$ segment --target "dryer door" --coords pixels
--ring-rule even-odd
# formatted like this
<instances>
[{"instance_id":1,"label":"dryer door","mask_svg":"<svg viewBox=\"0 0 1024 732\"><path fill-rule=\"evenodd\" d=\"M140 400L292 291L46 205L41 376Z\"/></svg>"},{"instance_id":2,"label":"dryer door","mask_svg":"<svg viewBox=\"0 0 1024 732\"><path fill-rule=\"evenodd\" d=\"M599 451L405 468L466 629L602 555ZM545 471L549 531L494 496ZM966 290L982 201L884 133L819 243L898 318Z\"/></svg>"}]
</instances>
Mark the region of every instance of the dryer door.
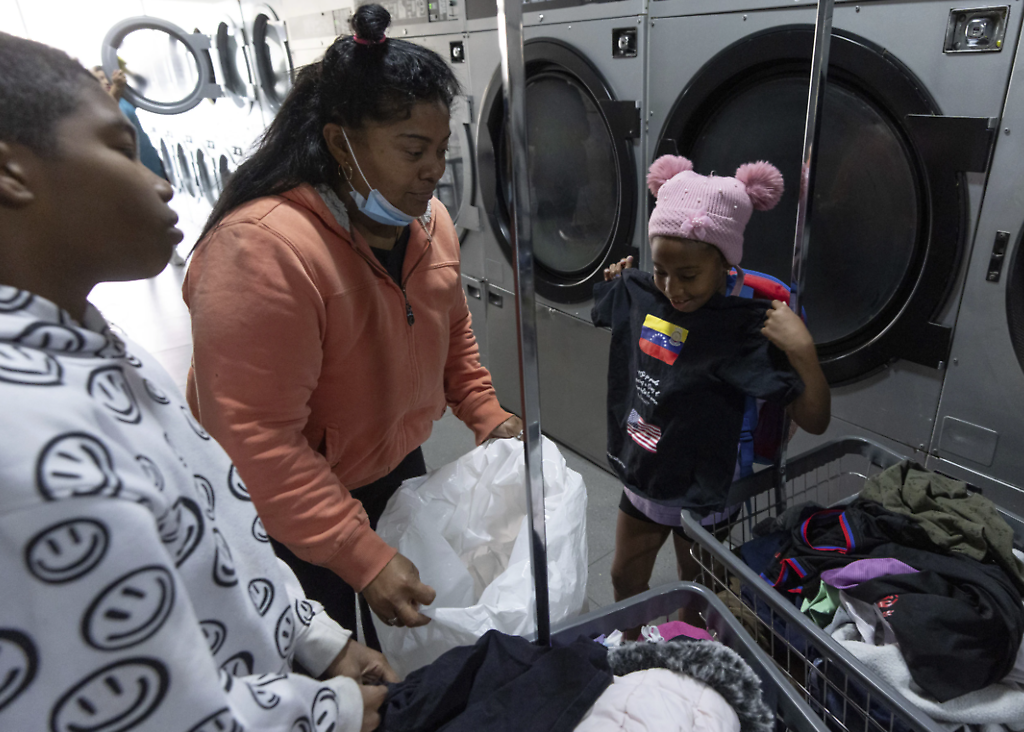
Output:
<instances>
[{"instance_id":1,"label":"dryer door","mask_svg":"<svg viewBox=\"0 0 1024 732\"><path fill-rule=\"evenodd\" d=\"M210 58L210 38L200 33L188 33L177 26L161 19L147 16L124 19L111 28L104 39L101 54L105 71L109 77L122 66L129 80L123 96L135 107L158 114L178 114L193 108L204 99L216 99L224 94L216 82Z\"/></svg>"},{"instance_id":2,"label":"dryer door","mask_svg":"<svg viewBox=\"0 0 1024 732\"><path fill-rule=\"evenodd\" d=\"M213 56L222 82L224 95L240 108L250 108L256 100L255 86L249 52L242 29L238 23L230 18L226 18L218 24L214 38L216 52Z\"/></svg>"},{"instance_id":3,"label":"dryer door","mask_svg":"<svg viewBox=\"0 0 1024 732\"><path fill-rule=\"evenodd\" d=\"M826 375L833 384L854 381L900 357L938 369L948 357L951 331L932 323L954 283L964 255L967 208L963 171L985 170L992 138L987 119L944 117L922 83L890 53L861 38L838 32L834 33L819 144L804 304ZM698 171L731 176L742 163L768 159L779 167L787 183L783 200L773 211L755 214L746 229L743 266L788 280L790 276L813 27L790 26L747 37L721 52L701 69L675 102L655 154L677 153L690 157Z\"/></svg>"},{"instance_id":4,"label":"dryer door","mask_svg":"<svg viewBox=\"0 0 1024 732\"><path fill-rule=\"evenodd\" d=\"M292 85L292 70L285 25L278 17L275 11L268 6L258 6L254 17L251 30L252 53L258 86L272 111L277 111Z\"/></svg>"},{"instance_id":5,"label":"dryer door","mask_svg":"<svg viewBox=\"0 0 1024 732\"><path fill-rule=\"evenodd\" d=\"M445 173L439 181L435 190L435 195L447 208L455 225L460 241L467 232L479 230L480 226L479 211L474 202L476 186L474 159L471 138L471 110L469 97L459 96L453 102L451 109L451 134L446 155L446 164Z\"/></svg>"},{"instance_id":6,"label":"dryer door","mask_svg":"<svg viewBox=\"0 0 1024 732\"><path fill-rule=\"evenodd\" d=\"M593 286L608 264L630 254L637 209L636 167L630 139L639 134L638 114L634 102L617 102L599 73L580 52L565 44L549 40L532 40L524 45L527 84L526 107L533 246L536 267L535 284L537 293L559 303L576 303L591 299ZM512 263L509 204L511 197L510 165L499 68L485 96L479 140L481 188L485 209L507 260Z\"/></svg>"}]
</instances>

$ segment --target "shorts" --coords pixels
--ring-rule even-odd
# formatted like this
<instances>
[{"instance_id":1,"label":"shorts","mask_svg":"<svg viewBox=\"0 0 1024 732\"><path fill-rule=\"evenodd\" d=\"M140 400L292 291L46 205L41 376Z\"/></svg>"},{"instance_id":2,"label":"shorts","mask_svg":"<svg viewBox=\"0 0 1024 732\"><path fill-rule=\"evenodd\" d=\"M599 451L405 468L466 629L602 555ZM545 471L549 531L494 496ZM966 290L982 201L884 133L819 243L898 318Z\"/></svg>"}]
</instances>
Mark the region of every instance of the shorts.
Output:
<instances>
[{"instance_id":1,"label":"shorts","mask_svg":"<svg viewBox=\"0 0 1024 732\"><path fill-rule=\"evenodd\" d=\"M674 533L688 542L691 541L681 526L681 519L676 519L680 525L675 525L654 520L634 505L625 488L620 499L619 509L628 516L642 522L657 525L668 526ZM701 525L718 539L723 540L729 528L743 507L738 505L717 514L712 514L702 519Z\"/></svg>"}]
</instances>

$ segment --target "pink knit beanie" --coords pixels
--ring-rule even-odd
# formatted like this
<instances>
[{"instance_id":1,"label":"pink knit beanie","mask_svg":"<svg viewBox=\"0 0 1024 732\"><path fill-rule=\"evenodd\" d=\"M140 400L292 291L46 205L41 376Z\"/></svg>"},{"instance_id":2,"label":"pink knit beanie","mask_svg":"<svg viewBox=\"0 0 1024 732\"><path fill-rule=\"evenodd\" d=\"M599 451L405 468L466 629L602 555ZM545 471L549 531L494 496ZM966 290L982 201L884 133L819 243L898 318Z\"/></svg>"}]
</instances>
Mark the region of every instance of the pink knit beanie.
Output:
<instances>
[{"instance_id":1,"label":"pink knit beanie","mask_svg":"<svg viewBox=\"0 0 1024 732\"><path fill-rule=\"evenodd\" d=\"M647 177L648 187L658 201L649 221L649 239L659 235L706 242L718 248L731 266L741 263L743 251L743 233L754 209L769 210L780 201L784 186L781 172L770 163L762 161L741 165L734 177L703 176L694 172L692 162L683 156L664 155L653 161Z\"/></svg>"}]
</instances>

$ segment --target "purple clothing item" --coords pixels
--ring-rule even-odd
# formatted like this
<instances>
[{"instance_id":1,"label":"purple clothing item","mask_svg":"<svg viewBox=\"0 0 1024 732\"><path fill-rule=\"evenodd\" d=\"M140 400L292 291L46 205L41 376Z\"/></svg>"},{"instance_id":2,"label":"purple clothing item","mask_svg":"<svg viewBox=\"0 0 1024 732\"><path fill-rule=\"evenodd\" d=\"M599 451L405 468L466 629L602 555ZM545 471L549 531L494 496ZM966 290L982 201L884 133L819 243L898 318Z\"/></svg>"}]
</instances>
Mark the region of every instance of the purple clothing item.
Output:
<instances>
[{"instance_id":1,"label":"purple clothing item","mask_svg":"<svg viewBox=\"0 0 1024 732\"><path fill-rule=\"evenodd\" d=\"M655 523L665 526L674 527L682 527L681 509L662 505L649 500L632 491L628 487L623 486L625 494L634 507ZM730 520L740 510L740 505L729 507L722 511L711 514L700 521L701 525L707 527L722 521Z\"/></svg>"},{"instance_id":2,"label":"purple clothing item","mask_svg":"<svg viewBox=\"0 0 1024 732\"><path fill-rule=\"evenodd\" d=\"M915 573L919 571L900 561L890 558L869 558L852 562L846 566L822 572L820 577L822 582L838 589L847 589L881 576Z\"/></svg>"}]
</instances>

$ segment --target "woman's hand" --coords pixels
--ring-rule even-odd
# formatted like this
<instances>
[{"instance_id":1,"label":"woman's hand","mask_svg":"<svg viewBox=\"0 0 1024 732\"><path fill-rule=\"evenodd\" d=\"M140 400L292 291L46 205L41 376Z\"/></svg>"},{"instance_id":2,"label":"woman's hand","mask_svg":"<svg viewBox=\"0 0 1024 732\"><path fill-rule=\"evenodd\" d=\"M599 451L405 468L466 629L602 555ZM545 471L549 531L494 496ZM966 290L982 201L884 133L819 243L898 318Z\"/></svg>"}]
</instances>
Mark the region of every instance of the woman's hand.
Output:
<instances>
[{"instance_id":1,"label":"woman's hand","mask_svg":"<svg viewBox=\"0 0 1024 732\"><path fill-rule=\"evenodd\" d=\"M487 439L501 439L515 437L519 436L523 429L523 423L519 417L512 415L493 430Z\"/></svg>"},{"instance_id":2,"label":"woman's hand","mask_svg":"<svg viewBox=\"0 0 1024 732\"><path fill-rule=\"evenodd\" d=\"M622 259L617 263L612 264L604 270L604 280L609 281L619 276L624 269L632 268L634 260L632 255Z\"/></svg>"},{"instance_id":3,"label":"woman's hand","mask_svg":"<svg viewBox=\"0 0 1024 732\"><path fill-rule=\"evenodd\" d=\"M385 683L397 683L400 679L389 664L383 654L364 645L354 640L349 640L341 652L332 662L325 673L325 677L329 678L339 676L343 676L354 679L359 683L369 685Z\"/></svg>"},{"instance_id":4,"label":"woman's hand","mask_svg":"<svg viewBox=\"0 0 1024 732\"><path fill-rule=\"evenodd\" d=\"M373 580L363 589L362 594L375 614L386 624L402 627L417 627L430 623L430 618L419 613L419 606L429 605L434 601L436 594L432 588L420 581L418 569L410 560L400 554L396 554Z\"/></svg>"}]
</instances>

